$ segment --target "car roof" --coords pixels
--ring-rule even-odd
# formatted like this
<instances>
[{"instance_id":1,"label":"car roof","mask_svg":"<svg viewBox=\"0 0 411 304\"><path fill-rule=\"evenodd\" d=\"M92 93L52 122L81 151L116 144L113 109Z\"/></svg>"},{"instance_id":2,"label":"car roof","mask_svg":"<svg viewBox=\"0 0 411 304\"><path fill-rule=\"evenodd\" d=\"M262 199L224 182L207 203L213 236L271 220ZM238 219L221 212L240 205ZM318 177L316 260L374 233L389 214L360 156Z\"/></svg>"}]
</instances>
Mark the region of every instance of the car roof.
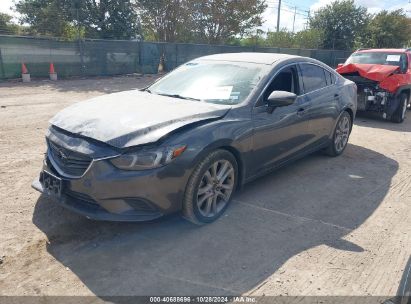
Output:
<instances>
[{"instance_id":1,"label":"car roof","mask_svg":"<svg viewBox=\"0 0 411 304\"><path fill-rule=\"evenodd\" d=\"M390 49L386 48L388 49L361 49L356 51L356 53L360 53L375 52L379 52L396 53L404 53L408 51L410 51L410 49L393 49L395 48Z\"/></svg>"},{"instance_id":2,"label":"car roof","mask_svg":"<svg viewBox=\"0 0 411 304\"><path fill-rule=\"evenodd\" d=\"M223 61L242 62L264 64L271 65L276 62L280 60L290 59L295 58L303 58L300 56L286 54L274 53L268 53L246 52L242 53L226 53L210 55L197 58L199 60L208 60Z\"/></svg>"}]
</instances>

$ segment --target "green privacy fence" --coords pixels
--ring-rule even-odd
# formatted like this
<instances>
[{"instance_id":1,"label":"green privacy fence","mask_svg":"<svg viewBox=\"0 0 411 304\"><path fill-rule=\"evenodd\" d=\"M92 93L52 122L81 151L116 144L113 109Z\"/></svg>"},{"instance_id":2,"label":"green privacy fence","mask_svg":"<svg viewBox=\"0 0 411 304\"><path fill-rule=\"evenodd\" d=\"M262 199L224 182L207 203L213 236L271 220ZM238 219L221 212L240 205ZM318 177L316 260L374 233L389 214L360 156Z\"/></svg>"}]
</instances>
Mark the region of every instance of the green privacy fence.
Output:
<instances>
[{"instance_id":1,"label":"green privacy fence","mask_svg":"<svg viewBox=\"0 0 411 304\"><path fill-rule=\"evenodd\" d=\"M351 52L335 50L271 48L197 44L165 43L142 42L136 41L100 40L63 41L56 39L51 39L0 35L0 79L21 78L21 62L25 63L32 77L48 77L49 65L53 61L59 77L86 76L101 76L136 73L157 73L160 58L164 55L164 66L166 71L171 70L177 66L188 61L201 56L218 53L239 52L267 52L293 54L315 58L333 67L348 57Z\"/></svg>"}]
</instances>

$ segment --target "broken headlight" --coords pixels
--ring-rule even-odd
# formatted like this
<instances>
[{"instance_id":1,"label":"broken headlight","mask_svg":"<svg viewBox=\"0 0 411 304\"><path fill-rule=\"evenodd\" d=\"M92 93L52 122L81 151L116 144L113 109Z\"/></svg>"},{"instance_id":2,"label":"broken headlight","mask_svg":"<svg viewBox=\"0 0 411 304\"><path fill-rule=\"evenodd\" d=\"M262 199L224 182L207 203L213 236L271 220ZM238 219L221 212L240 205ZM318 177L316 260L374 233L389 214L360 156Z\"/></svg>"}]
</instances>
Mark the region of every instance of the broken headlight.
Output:
<instances>
[{"instance_id":1,"label":"broken headlight","mask_svg":"<svg viewBox=\"0 0 411 304\"><path fill-rule=\"evenodd\" d=\"M166 165L171 162L182 154L186 149L186 145L176 146L172 147L160 148L152 150L143 150L141 151L123 154L109 161L116 167L123 170L144 170L156 168Z\"/></svg>"}]
</instances>

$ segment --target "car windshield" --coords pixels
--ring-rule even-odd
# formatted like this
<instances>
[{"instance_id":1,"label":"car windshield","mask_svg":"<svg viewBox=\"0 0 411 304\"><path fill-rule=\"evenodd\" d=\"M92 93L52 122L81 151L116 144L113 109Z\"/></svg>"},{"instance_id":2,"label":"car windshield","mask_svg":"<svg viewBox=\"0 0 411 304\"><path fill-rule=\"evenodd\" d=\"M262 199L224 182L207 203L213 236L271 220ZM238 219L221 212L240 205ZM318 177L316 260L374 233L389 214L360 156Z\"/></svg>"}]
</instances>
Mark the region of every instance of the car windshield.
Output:
<instances>
[{"instance_id":1,"label":"car windshield","mask_svg":"<svg viewBox=\"0 0 411 304\"><path fill-rule=\"evenodd\" d=\"M405 67L407 62L405 54L398 53L376 52L363 52L359 53L354 53L347 59L346 64L350 63L369 64L389 65L398 66L402 69Z\"/></svg>"},{"instance_id":2,"label":"car windshield","mask_svg":"<svg viewBox=\"0 0 411 304\"><path fill-rule=\"evenodd\" d=\"M184 64L155 83L147 89L150 93L192 100L199 100L207 102L223 104L238 104L245 100L270 67L269 65L239 62L218 61L195 61Z\"/></svg>"}]
</instances>

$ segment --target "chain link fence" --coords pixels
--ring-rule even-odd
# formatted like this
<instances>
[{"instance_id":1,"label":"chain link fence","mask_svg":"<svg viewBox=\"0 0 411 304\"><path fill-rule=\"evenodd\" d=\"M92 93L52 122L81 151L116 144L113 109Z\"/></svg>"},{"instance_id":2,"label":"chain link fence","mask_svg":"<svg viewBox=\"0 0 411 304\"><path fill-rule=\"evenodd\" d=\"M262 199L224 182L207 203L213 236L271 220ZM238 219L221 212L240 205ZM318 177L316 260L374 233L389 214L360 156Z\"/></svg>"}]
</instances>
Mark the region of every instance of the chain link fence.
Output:
<instances>
[{"instance_id":1,"label":"chain link fence","mask_svg":"<svg viewBox=\"0 0 411 304\"><path fill-rule=\"evenodd\" d=\"M0 79L9 79L21 77L21 64L25 63L32 77L48 77L50 63L53 62L59 77L63 78L77 76L102 76L137 73L148 74L153 74L157 72L161 57L163 56L165 72L171 70L183 63L198 57L211 54L234 52L266 52L291 54L315 58L333 67L344 60L350 55L350 51L311 49L300 49L248 47L221 45L167 43L161 43L134 41L110 40L91 40L65 41L57 39L0 35Z\"/></svg>"}]
</instances>

